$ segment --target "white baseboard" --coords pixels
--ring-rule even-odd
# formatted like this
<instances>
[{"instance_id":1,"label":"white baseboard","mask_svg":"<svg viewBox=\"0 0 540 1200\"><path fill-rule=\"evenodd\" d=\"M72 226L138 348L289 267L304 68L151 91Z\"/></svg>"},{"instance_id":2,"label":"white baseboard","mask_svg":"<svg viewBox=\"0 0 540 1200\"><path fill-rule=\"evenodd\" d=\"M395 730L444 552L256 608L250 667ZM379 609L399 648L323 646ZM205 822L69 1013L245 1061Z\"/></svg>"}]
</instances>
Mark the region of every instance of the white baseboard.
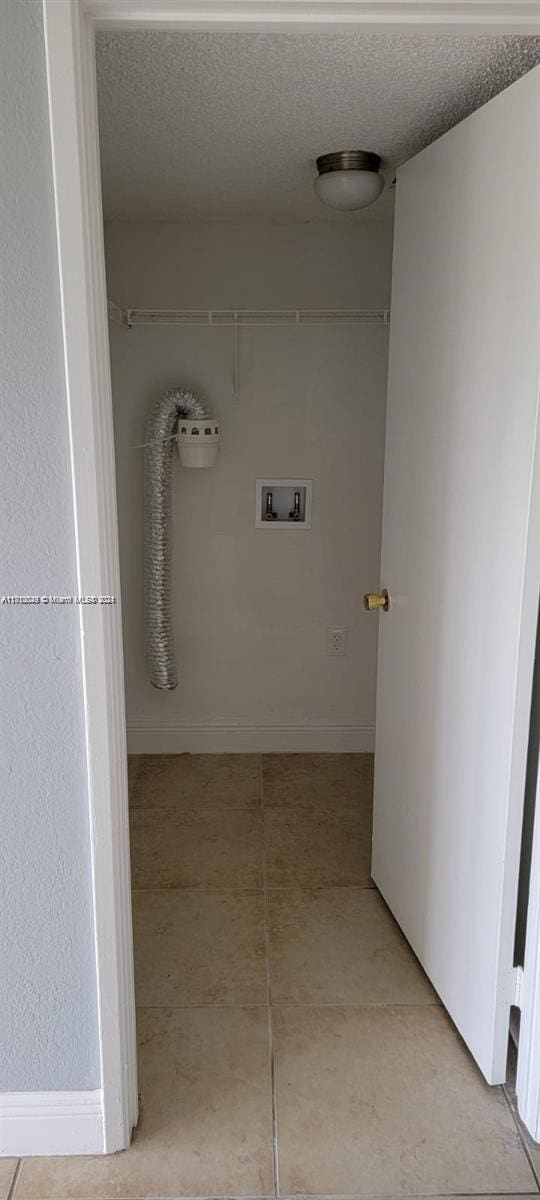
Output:
<instances>
[{"instance_id":1,"label":"white baseboard","mask_svg":"<svg viewBox=\"0 0 540 1200\"><path fill-rule=\"evenodd\" d=\"M374 727L370 725L303 725L295 726L217 725L157 724L141 719L127 721L128 751L134 754L219 753L340 752L374 752Z\"/></svg>"},{"instance_id":2,"label":"white baseboard","mask_svg":"<svg viewBox=\"0 0 540 1200\"><path fill-rule=\"evenodd\" d=\"M103 1107L101 1090L65 1092L16 1092L0 1094L0 1155L12 1157L59 1155L91 1155L104 1153Z\"/></svg>"}]
</instances>

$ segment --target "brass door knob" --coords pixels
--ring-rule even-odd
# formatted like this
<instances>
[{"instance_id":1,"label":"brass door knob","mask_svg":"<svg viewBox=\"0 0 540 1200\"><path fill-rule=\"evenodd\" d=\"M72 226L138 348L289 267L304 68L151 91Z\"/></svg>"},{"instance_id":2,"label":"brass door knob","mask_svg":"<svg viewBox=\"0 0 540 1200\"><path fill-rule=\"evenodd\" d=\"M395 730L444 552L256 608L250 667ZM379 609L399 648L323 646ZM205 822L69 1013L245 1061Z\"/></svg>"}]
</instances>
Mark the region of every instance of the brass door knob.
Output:
<instances>
[{"instance_id":1,"label":"brass door knob","mask_svg":"<svg viewBox=\"0 0 540 1200\"><path fill-rule=\"evenodd\" d=\"M363 599L364 606L367 611L371 611L379 608L388 613L390 606L390 598L387 590L383 589L380 593L365 593Z\"/></svg>"}]
</instances>

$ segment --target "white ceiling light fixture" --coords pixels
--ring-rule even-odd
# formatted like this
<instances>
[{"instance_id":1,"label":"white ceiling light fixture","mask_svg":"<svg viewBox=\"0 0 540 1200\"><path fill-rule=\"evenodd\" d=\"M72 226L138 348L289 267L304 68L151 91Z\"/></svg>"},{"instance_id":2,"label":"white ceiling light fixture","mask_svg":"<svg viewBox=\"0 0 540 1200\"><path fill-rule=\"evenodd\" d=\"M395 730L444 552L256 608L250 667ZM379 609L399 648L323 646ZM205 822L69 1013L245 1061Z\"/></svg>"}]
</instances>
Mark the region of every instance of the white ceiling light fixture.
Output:
<instances>
[{"instance_id":1,"label":"white ceiling light fixture","mask_svg":"<svg viewBox=\"0 0 540 1200\"><path fill-rule=\"evenodd\" d=\"M330 207L345 211L361 209L373 203L380 195L384 187L384 179L379 173L381 159L377 154L367 151L355 150L329 153L316 158L318 175L314 182L314 190L319 200Z\"/></svg>"}]
</instances>

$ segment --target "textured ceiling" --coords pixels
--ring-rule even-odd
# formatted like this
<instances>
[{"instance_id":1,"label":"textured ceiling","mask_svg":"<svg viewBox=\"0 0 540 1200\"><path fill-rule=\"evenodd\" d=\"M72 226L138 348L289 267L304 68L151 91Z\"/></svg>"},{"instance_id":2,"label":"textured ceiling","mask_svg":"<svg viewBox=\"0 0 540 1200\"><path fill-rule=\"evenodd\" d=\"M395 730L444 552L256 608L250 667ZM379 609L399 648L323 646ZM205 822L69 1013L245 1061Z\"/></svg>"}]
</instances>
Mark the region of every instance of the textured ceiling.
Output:
<instances>
[{"instance_id":1,"label":"textured ceiling","mask_svg":"<svg viewBox=\"0 0 540 1200\"><path fill-rule=\"evenodd\" d=\"M162 32L100 32L96 38L104 203L107 218L174 220L288 221L380 219L391 215L391 191L362 214L334 214L317 201L312 190L316 155L342 148L372 149L382 155L388 178L396 167L540 61L540 37L418 37L377 34Z\"/></svg>"}]
</instances>

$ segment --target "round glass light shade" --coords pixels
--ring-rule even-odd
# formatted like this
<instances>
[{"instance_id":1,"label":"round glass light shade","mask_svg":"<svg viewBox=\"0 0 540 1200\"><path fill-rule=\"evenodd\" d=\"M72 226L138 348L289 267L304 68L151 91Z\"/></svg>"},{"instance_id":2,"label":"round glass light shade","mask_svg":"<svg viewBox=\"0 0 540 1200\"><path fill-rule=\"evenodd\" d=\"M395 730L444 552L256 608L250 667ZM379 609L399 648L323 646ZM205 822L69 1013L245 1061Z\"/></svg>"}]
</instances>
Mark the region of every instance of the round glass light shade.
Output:
<instances>
[{"instance_id":1,"label":"round glass light shade","mask_svg":"<svg viewBox=\"0 0 540 1200\"><path fill-rule=\"evenodd\" d=\"M331 170L317 176L314 182L314 189L319 201L333 208L346 211L360 209L373 203L380 195L384 186L384 178L373 170L352 169L354 170Z\"/></svg>"}]
</instances>

